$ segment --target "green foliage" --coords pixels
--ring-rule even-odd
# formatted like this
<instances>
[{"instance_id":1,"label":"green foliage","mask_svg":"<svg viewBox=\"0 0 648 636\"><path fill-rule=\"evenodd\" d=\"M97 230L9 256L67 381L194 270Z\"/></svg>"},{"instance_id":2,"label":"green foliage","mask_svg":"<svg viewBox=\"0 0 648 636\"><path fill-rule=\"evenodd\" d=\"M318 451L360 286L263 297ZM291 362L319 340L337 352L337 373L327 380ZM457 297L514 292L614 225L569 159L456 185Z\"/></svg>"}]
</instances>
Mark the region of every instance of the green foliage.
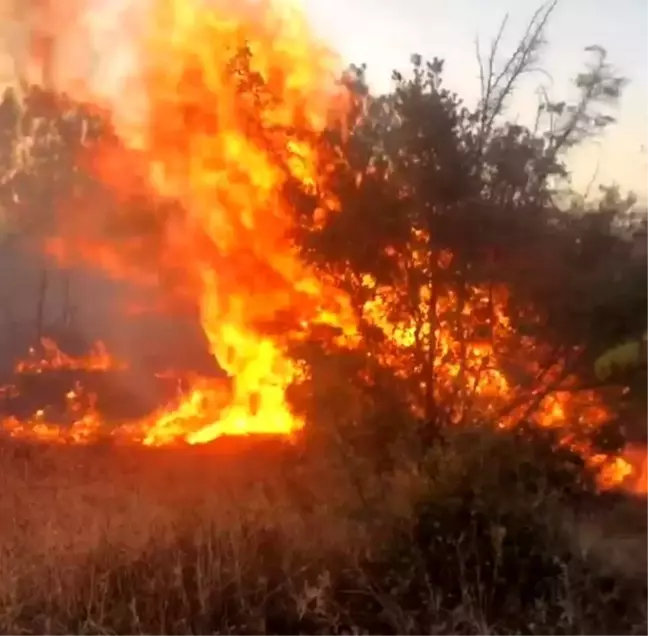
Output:
<instances>
[{"instance_id":1,"label":"green foliage","mask_svg":"<svg viewBox=\"0 0 648 636\"><path fill-rule=\"evenodd\" d=\"M624 372L633 367L639 366L643 360L645 361L645 337L640 341L633 341L622 344L612 348L607 351L596 360L595 365L595 373L598 378L602 380L608 380L616 371Z\"/></svg>"}]
</instances>

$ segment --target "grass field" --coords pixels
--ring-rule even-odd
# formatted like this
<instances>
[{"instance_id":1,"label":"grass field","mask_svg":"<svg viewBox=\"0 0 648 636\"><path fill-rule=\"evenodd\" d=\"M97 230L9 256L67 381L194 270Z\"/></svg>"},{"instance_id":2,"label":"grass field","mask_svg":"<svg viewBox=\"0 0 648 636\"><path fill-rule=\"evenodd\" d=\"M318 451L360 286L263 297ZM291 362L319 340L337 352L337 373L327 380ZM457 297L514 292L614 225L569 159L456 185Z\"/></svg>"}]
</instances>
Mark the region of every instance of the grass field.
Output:
<instances>
[{"instance_id":1,"label":"grass field","mask_svg":"<svg viewBox=\"0 0 648 636\"><path fill-rule=\"evenodd\" d=\"M282 572L291 577L293 564L300 570L310 549L322 554L338 545L350 546L353 530L345 521L327 516L325 502L305 501L312 512L306 515L288 494L287 481L282 477L283 445L254 442L250 449L243 439L204 449L178 449L170 451L81 447L4 446L0 505L0 581L2 597L1 631L64 632L147 632L155 621L154 631L187 631L197 608L216 592L251 584L249 569L268 556L278 557L273 546L263 555L267 532L285 542L285 551L280 557ZM188 566L196 568L196 580L189 585L183 572ZM166 599L159 608L149 607L159 599Z\"/></svg>"},{"instance_id":2,"label":"grass field","mask_svg":"<svg viewBox=\"0 0 648 636\"><path fill-rule=\"evenodd\" d=\"M3 442L0 500L0 633L7 633L538 633L645 633L646 522L644 501L611 495L574 506L545 488L535 488L534 496L495 492L502 469L495 452L474 452L482 460L482 475L462 453L464 438L451 441L430 470L404 464L382 477L332 456L329 449L307 451L275 440L233 439L205 448L156 449L97 447L46 447ZM468 498L462 490L466 474L479 486Z\"/></svg>"}]
</instances>

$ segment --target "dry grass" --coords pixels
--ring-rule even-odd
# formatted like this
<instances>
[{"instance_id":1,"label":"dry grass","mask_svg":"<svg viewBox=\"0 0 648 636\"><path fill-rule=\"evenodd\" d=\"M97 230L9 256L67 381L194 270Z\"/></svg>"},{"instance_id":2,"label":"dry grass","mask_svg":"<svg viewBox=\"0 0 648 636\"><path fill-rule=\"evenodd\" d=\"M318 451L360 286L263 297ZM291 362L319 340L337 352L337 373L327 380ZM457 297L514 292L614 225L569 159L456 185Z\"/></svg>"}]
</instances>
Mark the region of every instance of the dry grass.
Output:
<instances>
[{"instance_id":1,"label":"dry grass","mask_svg":"<svg viewBox=\"0 0 648 636\"><path fill-rule=\"evenodd\" d=\"M165 556L174 571L173 560L186 561L187 539L200 570L200 589L193 592L200 598L212 595L212 590L226 586L226 578L241 582L260 555L265 534L283 541L282 567L289 579L294 560L299 571L310 554L318 556L353 545L354 526L326 511L336 485L310 476L309 482L323 486L319 492L298 493L284 473L286 448L281 445L255 443L249 448L228 445L207 449L183 449L172 452L140 449L4 446L0 506L0 592L2 600L1 632L30 628L22 623L27 615L34 620L33 631L67 632L74 621L86 622L86 631L110 631L111 617L103 616L101 608L113 599L101 599L101 594L112 594L104 573L88 582L89 568L128 567L154 552ZM130 608L133 629L137 632L136 598L123 598L124 606ZM164 584L183 586L182 578ZM167 625L166 629L178 631L179 626ZM86 615L79 617L79 603Z\"/></svg>"},{"instance_id":2,"label":"dry grass","mask_svg":"<svg viewBox=\"0 0 648 636\"><path fill-rule=\"evenodd\" d=\"M427 582L426 597L411 604L415 577L404 563L401 586L383 566L400 571L396 548L392 559L391 536L400 528L414 524L413 505L422 492L423 477L414 469L403 467L387 478L358 479L322 454L299 458L296 449L272 442L254 440L221 444L210 448L167 451L108 448L45 448L9 444L3 445L0 502L0 633L488 633L520 630L519 626L496 625L473 588L451 613L446 610L444 583ZM615 538L616 529L570 518L568 526L575 553L582 549L604 563L615 581L629 561L605 556L625 541L630 552L645 541L645 533ZM583 608L569 595L582 584L562 581L555 608L538 607L546 622L525 629L547 634L547 625L555 623L554 633L568 633L576 625L591 625L575 613ZM632 631L619 622L617 633ZM646 628L638 623L636 634Z\"/></svg>"},{"instance_id":3,"label":"dry grass","mask_svg":"<svg viewBox=\"0 0 648 636\"><path fill-rule=\"evenodd\" d=\"M602 509L592 511L588 514L575 515L565 511L562 519L566 535L570 542L572 550L583 557L596 561L602 571L613 575L620 572L627 576L645 580L648 557L647 528L646 504L645 500L610 496Z\"/></svg>"},{"instance_id":4,"label":"dry grass","mask_svg":"<svg viewBox=\"0 0 648 636\"><path fill-rule=\"evenodd\" d=\"M32 555L39 564L65 557L85 556L108 542L137 550L146 546L152 536L162 537L190 516L199 518L207 523L229 528L237 521L262 513L272 515L274 521L292 523L288 518L294 513L279 485L282 480L280 448L262 450L254 455L242 450L240 456L190 449L180 449L173 452L134 448L129 448L9 446L4 448L0 523L2 527L3 544L18 547L13 552L23 562L26 555Z\"/></svg>"}]
</instances>

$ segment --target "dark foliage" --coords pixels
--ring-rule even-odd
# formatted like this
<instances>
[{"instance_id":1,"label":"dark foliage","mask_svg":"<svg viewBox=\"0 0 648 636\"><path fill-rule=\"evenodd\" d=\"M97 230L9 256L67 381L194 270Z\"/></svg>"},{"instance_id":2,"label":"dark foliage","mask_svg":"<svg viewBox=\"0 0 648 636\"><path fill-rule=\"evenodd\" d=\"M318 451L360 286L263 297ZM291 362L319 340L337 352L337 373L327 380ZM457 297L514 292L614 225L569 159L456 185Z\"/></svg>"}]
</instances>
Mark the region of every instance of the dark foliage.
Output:
<instances>
[{"instance_id":1,"label":"dark foliage","mask_svg":"<svg viewBox=\"0 0 648 636\"><path fill-rule=\"evenodd\" d=\"M186 516L171 543L152 534L150 544L135 556L106 543L79 565L74 587L66 593L17 589L20 601L3 619L24 633L294 634L299 633L331 634L360 633L407 634L445 633L476 634L485 632L507 634L644 633L646 584L645 575L607 571L594 557L575 550L557 515L563 505L571 509L617 504L597 500L575 454L557 449L555 439L537 430L521 426L517 431L494 434L481 428L461 431L433 450L425 467L424 486L409 518L384 525L385 516L357 519L365 526L366 548L342 553L306 553L276 526L245 523L238 528L235 541L198 517ZM625 516L626 529L641 522L641 508Z\"/></svg>"}]
</instances>

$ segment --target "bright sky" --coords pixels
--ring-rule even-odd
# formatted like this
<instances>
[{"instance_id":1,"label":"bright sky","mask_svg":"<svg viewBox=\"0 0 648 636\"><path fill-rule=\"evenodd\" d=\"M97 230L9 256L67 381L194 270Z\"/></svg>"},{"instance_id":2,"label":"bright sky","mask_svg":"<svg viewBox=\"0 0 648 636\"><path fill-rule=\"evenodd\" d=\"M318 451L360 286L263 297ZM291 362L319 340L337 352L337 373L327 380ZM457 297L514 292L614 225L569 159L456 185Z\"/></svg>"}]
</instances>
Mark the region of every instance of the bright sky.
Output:
<instances>
[{"instance_id":1,"label":"bright sky","mask_svg":"<svg viewBox=\"0 0 648 636\"><path fill-rule=\"evenodd\" d=\"M318 29L349 62L368 63L369 79L375 86L383 88L389 85L391 70L395 67L407 71L411 53L446 58L446 83L467 101L478 97L479 83L475 51L475 37L479 35L483 51L487 49L507 12L509 19L503 43L505 52L511 50L540 2L535 0L304 0ZM570 159L576 188L583 191L597 171L596 183L617 183L624 189L631 189L643 197L647 196L648 98L648 2L644 0L560 0L547 29L548 46L543 57L543 66L553 79L552 95L561 99L575 95L571 81L582 68L586 58L585 47L597 43L608 50L608 59L621 74L630 80L616 114L619 123L601 139L573 153ZM534 90L538 82L549 83L548 78L538 75L522 84L511 109L511 115L518 115L523 124L535 113L536 100Z\"/></svg>"}]
</instances>

